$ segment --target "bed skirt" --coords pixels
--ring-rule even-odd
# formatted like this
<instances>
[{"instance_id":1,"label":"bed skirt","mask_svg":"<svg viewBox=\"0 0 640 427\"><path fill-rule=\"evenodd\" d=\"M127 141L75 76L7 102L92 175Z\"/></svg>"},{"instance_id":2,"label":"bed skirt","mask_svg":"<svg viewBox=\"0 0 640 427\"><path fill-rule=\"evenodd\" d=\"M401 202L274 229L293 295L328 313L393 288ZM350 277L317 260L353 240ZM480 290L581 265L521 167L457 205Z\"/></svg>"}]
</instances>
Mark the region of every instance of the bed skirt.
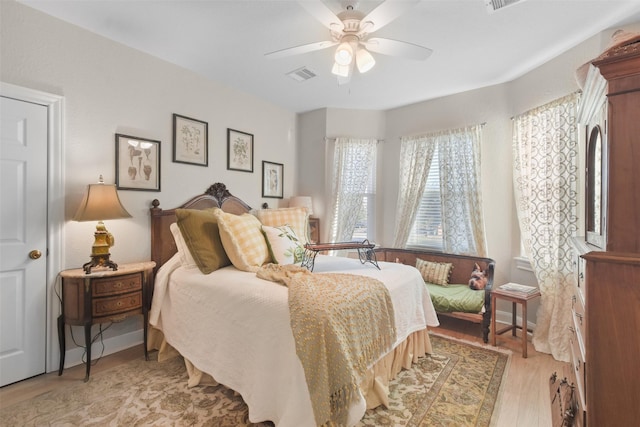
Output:
<instances>
[{"instance_id":1,"label":"bed skirt","mask_svg":"<svg viewBox=\"0 0 640 427\"><path fill-rule=\"evenodd\" d=\"M377 362L367 373L361 384L361 391L366 401L367 410L383 405L388 408L389 382L403 369L410 369L412 365L417 359L433 352L428 332L426 328L412 334ZM149 325L148 350L158 350L158 361L161 362L180 355L164 338L162 331ZM188 374L188 388L200 385L218 384L212 376L199 370L189 360L184 359Z\"/></svg>"}]
</instances>

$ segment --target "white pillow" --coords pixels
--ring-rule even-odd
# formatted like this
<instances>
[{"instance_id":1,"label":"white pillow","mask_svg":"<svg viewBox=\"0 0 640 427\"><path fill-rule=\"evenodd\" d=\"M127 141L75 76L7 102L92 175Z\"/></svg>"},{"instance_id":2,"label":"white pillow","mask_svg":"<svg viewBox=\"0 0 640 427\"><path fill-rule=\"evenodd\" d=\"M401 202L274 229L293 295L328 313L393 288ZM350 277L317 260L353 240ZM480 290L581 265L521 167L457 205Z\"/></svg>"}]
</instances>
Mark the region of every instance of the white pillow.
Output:
<instances>
[{"instance_id":1,"label":"white pillow","mask_svg":"<svg viewBox=\"0 0 640 427\"><path fill-rule=\"evenodd\" d=\"M170 225L170 230L173 235L177 247L177 251L180 258L181 266L188 269L193 268L199 268L195 261L183 237L179 227L176 222Z\"/></svg>"},{"instance_id":2,"label":"white pillow","mask_svg":"<svg viewBox=\"0 0 640 427\"><path fill-rule=\"evenodd\" d=\"M274 227L262 225L262 232L264 233L271 258L273 263L278 264L296 264L301 262L304 255L304 248L291 226L285 225L278 227Z\"/></svg>"}]
</instances>

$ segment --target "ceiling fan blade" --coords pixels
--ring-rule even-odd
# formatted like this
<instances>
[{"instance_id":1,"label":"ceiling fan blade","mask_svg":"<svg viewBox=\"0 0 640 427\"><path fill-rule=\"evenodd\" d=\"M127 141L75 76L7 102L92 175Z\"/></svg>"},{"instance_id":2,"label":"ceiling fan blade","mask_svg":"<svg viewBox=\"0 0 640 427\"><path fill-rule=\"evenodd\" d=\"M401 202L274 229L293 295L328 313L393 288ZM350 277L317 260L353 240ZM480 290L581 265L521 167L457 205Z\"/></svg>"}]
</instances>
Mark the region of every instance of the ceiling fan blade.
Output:
<instances>
[{"instance_id":1,"label":"ceiling fan blade","mask_svg":"<svg viewBox=\"0 0 640 427\"><path fill-rule=\"evenodd\" d=\"M301 0L297 2L310 14L326 27L333 31L340 32L345 27L339 17L334 14L321 0Z\"/></svg>"},{"instance_id":2,"label":"ceiling fan blade","mask_svg":"<svg viewBox=\"0 0 640 427\"><path fill-rule=\"evenodd\" d=\"M425 60L433 53L432 49L411 43L384 38L371 38L366 41L361 42L368 50L385 55L401 57L417 60Z\"/></svg>"},{"instance_id":3,"label":"ceiling fan blade","mask_svg":"<svg viewBox=\"0 0 640 427\"><path fill-rule=\"evenodd\" d=\"M366 24L368 22L372 22L366 31L368 34L378 30L392 21L407 11L421 0L386 0L373 10L361 20L362 24Z\"/></svg>"},{"instance_id":4,"label":"ceiling fan blade","mask_svg":"<svg viewBox=\"0 0 640 427\"><path fill-rule=\"evenodd\" d=\"M339 42L331 41L321 41L289 48L282 49L265 54L265 57L272 58L281 58L294 55L306 53L323 49L336 45Z\"/></svg>"}]
</instances>

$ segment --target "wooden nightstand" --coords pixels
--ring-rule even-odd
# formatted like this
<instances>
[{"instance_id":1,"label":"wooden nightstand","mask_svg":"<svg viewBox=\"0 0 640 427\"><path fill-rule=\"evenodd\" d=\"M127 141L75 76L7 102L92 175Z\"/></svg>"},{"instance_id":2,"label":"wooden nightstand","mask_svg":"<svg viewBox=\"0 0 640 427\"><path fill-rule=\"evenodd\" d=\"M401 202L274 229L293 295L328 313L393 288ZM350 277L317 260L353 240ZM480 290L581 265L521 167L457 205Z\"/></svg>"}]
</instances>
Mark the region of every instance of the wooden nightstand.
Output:
<instances>
[{"instance_id":1,"label":"wooden nightstand","mask_svg":"<svg viewBox=\"0 0 640 427\"><path fill-rule=\"evenodd\" d=\"M145 357L148 361L147 344L147 330L150 289L153 284L153 270L155 261L120 265L118 270L95 270L87 275L83 269L64 270L60 274L62 281L62 313L58 318L58 331L60 350L59 376L63 373L66 349L64 324L84 326L86 353L86 371L85 382L89 379L91 363L91 325L108 322L118 322L135 315L144 315L144 347Z\"/></svg>"}]
</instances>

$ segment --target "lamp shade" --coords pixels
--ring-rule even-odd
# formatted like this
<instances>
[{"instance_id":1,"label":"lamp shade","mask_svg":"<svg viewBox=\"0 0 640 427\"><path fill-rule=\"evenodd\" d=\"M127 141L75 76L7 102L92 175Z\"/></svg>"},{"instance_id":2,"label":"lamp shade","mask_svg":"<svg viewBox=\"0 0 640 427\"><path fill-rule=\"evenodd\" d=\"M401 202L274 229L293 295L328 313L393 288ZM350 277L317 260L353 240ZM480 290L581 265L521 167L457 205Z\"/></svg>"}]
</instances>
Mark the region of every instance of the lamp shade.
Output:
<instances>
[{"instance_id":1,"label":"lamp shade","mask_svg":"<svg viewBox=\"0 0 640 427\"><path fill-rule=\"evenodd\" d=\"M360 73L364 73L370 70L375 64L375 60L371 54L363 47L360 47L356 54L356 62L358 69Z\"/></svg>"},{"instance_id":2,"label":"lamp shade","mask_svg":"<svg viewBox=\"0 0 640 427\"><path fill-rule=\"evenodd\" d=\"M289 200L289 207L305 207L309 215L313 214L312 202L312 198L308 196L294 196L296 197L291 197Z\"/></svg>"},{"instance_id":3,"label":"lamp shade","mask_svg":"<svg viewBox=\"0 0 640 427\"><path fill-rule=\"evenodd\" d=\"M116 190L116 186L104 184L101 176L99 184L91 184L87 186L87 190L83 199L73 219L76 221L99 221L113 219L130 218L131 216L122 205Z\"/></svg>"},{"instance_id":4,"label":"lamp shade","mask_svg":"<svg viewBox=\"0 0 640 427\"><path fill-rule=\"evenodd\" d=\"M334 64L331 71L334 75L342 77L347 77L349 76L350 66L348 65L341 65L337 63L334 63Z\"/></svg>"},{"instance_id":5,"label":"lamp shade","mask_svg":"<svg viewBox=\"0 0 640 427\"><path fill-rule=\"evenodd\" d=\"M352 62L353 58L353 49L349 42L343 41L336 50L334 57L336 63L343 66L347 66Z\"/></svg>"}]
</instances>

